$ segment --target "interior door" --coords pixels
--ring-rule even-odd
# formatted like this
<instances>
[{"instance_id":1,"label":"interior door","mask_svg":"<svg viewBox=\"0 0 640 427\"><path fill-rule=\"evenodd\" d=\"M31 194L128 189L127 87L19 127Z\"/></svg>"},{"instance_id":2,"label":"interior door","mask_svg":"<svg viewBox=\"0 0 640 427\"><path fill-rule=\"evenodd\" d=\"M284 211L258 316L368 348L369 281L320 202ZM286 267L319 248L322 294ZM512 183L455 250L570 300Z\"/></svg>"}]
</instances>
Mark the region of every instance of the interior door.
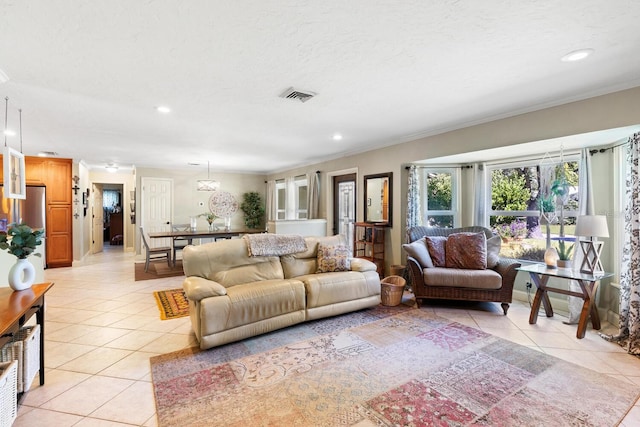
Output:
<instances>
[{"instance_id":1,"label":"interior door","mask_svg":"<svg viewBox=\"0 0 640 427\"><path fill-rule=\"evenodd\" d=\"M348 243L352 254L353 250L354 225L356 213L356 173L341 175L333 177L333 194L334 198L333 209L333 234L342 234Z\"/></svg>"},{"instance_id":2,"label":"interior door","mask_svg":"<svg viewBox=\"0 0 640 427\"><path fill-rule=\"evenodd\" d=\"M164 178L153 178L141 177L142 188L141 199L141 224L147 234L156 231L170 231L170 226L173 202L172 195L173 180ZM162 246L171 246L171 238L163 239L149 239L148 245L152 248Z\"/></svg>"},{"instance_id":3,"label":"interior door","mask_svg":"<svg viewBox=\"0 0 640 427\"><path fill-rule=\"evenodd\" d=\"M104 220L103 197L103 189L101 184L94 184L92 187L92 195L90 195L89 200L90 205L89 207L92 217L92 238L91 253L95 254L103 251L103 247L104 243L103 239L104 235Z\"/></svg>"}]
</instances>

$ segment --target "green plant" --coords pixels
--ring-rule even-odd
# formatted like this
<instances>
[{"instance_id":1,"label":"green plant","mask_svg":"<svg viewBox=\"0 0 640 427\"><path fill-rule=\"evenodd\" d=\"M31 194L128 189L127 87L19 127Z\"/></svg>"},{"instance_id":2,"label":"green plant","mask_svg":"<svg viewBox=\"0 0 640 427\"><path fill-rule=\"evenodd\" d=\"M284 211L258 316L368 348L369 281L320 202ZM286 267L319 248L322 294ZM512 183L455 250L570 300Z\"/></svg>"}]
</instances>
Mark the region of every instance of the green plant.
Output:
<instances>
[{"instance_id":1,"label":"green plant","mask_svg":"<svg viewBox=\"0 0 640 427\"><path fill-rule=\"evenodd\" d=\"M210 212L204 212L206 213L199 214L198 217L205 217L207 221L210 225L214 222L217 217L216 215Z\"/></svg>"},{"instance_id":2,"label":"green plant","mask_svg":"<svg viewBox=\"0 0 640 427\"><path fill-rule=\"evenodd\" d=\"M558 244L558 251L557 249L559 259L562 260L570 260L574 245L573 243L569 243L564 241L565 240L560 240Z\"/></svg>"},{"instance_id":3,"label":"green plant","mask_svg":"<svg viewBox=\"0 0 640 427\"><path fill-rule=\"evenodd\" d=\"M41 254L34 252L37 246L42 244L42 237L44 233L43 229L34 230L26 224L17 224L10 224L6 232L0 232L0 249L5 250L19 259L26 259L29 255L41 256Z\"/></svg>"},{"instance_id":4,"label":"green plant","mask_svg":"<svg viewBox=\"0 0 640 427\"><path fill-rule=\"evenodd\" d=\"M243 194L243 201L240 207L245 215L245 219L244 219L246 227L253 229L261 228L264 219L265 209L263 205L261 195L257 192L248 192Z\"/></svg>"}]
</instances>

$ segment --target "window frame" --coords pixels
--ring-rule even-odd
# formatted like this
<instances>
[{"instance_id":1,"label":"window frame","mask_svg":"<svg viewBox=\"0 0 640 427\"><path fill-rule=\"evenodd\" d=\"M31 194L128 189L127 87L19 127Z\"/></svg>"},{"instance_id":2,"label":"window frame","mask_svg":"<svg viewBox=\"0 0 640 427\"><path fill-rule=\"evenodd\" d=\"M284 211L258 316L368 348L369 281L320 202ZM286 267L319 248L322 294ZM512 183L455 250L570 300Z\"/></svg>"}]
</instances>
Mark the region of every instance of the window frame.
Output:
<instances>
[{"instance_id":1,"label":"window frame","mask_svg":"<svg viewBox=\"0 0 640 427\"><path fill-rule=\"evenodd\" d=\"M460 227L461 221L461 210L460 212L461 198L460 186L461 180L461 167L421 167L422 178L421 180L423 190L421 196L424 201L422 209L423 221L428 223L430 216L453 216L453 228ZM451 210L429 210L429 205L428 182L430 173L443 174L449 174L451 177Z\"/></svg>"}]
</instances>

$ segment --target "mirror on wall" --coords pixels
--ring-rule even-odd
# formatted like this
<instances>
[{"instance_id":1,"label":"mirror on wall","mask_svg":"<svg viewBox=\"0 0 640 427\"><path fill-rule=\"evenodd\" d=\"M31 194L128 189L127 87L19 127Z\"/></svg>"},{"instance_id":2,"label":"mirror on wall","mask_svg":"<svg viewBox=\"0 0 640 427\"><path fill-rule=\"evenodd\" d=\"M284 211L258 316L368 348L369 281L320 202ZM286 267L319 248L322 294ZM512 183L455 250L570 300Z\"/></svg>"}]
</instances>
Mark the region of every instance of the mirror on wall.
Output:
<instances>
[{"instance_id":1,"label":"mirror on wall","mask_svg":"<svg viewBox=\"0 0 640 427\"><path fill-rule=\"evenodd\" d=\"M392 172L364 176L364 221L370 223L374 223L391 227L392 223Z\"/></svg>"}]
</instances>

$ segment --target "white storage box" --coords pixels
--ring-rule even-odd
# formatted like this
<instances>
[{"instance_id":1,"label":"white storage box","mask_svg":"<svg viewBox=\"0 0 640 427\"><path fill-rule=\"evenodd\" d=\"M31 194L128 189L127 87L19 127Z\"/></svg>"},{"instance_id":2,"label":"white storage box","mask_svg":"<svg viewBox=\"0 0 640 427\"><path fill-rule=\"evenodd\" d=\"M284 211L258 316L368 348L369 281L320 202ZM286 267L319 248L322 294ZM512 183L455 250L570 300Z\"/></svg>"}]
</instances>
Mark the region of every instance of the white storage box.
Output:
<instances>
[{"instance_id":1,"label":"white storage box","mask_svg":"<svg viewBox=\"0 0 640 427\"><path fill-rule=\"evenodd\" d=\"M22 327L12 338L12 341L6 344L0 350L0 361L7 362L14 360L18 361L17 374L17 392L19 393L28 391L36 375L39 371L40 363L40 326L36 324L35 326Z\"/></svg>"},{"instance_id":2,"label":"white storage box","mask_svg":"<svg viewBox=\"0 0 640 427\"><path fill-rule=\"evenodd\" d=\"M13 361L9 362L0 362L0 427L8 427L12 425L16 418L17 414L17 361Z\"/></svg>"}]
</instances>

